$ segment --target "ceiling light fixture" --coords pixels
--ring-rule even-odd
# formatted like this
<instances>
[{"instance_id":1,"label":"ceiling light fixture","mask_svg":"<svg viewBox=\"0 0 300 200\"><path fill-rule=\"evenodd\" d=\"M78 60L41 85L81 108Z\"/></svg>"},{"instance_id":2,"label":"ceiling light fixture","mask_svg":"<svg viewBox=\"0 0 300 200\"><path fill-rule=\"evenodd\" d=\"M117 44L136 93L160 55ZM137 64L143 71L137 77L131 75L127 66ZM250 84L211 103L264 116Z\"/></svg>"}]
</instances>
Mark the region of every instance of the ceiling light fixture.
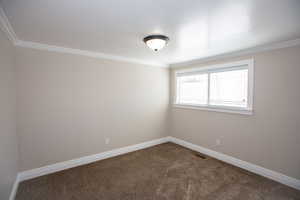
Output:
<instances>
[{"instance_id":1,"label":"ceiling light fixture","mask_svg":"<svg viewBox=\"0 0 300 200\"><path fill-rule=\"evenodd\" d=\"M147 46L151 49L155 51L159 51L161 49L168 43L169 39L167 36L161 35L150 35L146 37L143 40Z\"/></svg>"}]
</instances>

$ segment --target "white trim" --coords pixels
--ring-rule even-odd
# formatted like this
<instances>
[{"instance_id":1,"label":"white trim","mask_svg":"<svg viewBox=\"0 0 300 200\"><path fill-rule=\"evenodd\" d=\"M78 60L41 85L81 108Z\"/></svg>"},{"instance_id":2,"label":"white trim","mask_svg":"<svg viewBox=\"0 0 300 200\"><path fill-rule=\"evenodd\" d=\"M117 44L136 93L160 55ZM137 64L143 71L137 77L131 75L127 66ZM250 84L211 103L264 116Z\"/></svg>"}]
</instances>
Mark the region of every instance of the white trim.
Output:
<instances>
[{"instance_id":1,"label":"white trim","mask_svg":"<svg viewBox=\"0 0 300 200\"><path fill-rule=\"evenodd\" d=\"M253 114L253 110L244 109L231 107L226 107L218 106L214 107L209 105L204 106L198 105L189 105L177 104L173 104L173 106L174 108L189 109L199 110L210 111L226 113L236 114L251 115Z\"/></svg>"},{"instance_id":2,"label":"white trim","mask_svg":"<svg viewBox=\"0 0 300 200\"><path fill-rule=\"evenodd\" d=\"M225 62L221 64L211 65L204 66L200 67L195 66L190 68L185 69L181 69L175 70L175 74L180 74L196 72L201 72L203 71L204 73L211 70L212 71L220 71L225 68L236 68L240 66L249 66L253 68L254 64L254 58L250 58L252 59L246 59L233 62Z\"/></svg>"},{"instance_id":3,"label":"white trim","mask_svg":"<svg viewBox=\"0 0 300 200\"><path fill-rule=\"evenodd\" d=\"M83 50L70 48L52 45L49 45L35 42L31 42L19 40L15 45L21 47L36 49L41 50L45 50L55 52L65 53L79 55L91 57L96 58L106 59L124 62L136 63L139 64L148 65L167 68L169 66L166 64L158 63L156 62L148 61L132 58L107 54L102 53L98 52Z\"/></svg>"},{"instance_id":4,"label":"white trim","mask_svg":"<svg viewBox=\"0 0 300 200\"><path fill-rule=\"evenodd\" d=\"M200 67L194 67L192 68L175 70L174 77L174 82L176 90L174 92L173 103L173 107L178 108L192 109L221 112L241 114L252 115L253 111L254 87L254 59L252 58L250 59L243 60L232 62L228 62L220 64L215 65L211 65ZM233 107L227 106L209 105L210 97L209 93L210 89L210 73L227 71L232 70L239 70L242 69L248 69L248 97L247 108ZM208 74L208 101L206 105L190 104L184 104L178 103L178 84L177 77L183 76L185 75L200 74L202 73Z\"/></svg>"},{"instance_id":5,"label":"white trim","mask_svg":"<svg viewBox=\"0 0 300 200\"><path fill-rule=\"evenodd\" d=\"M250 163L233 157L225 154L208 149L204 147L199 146L174 137L169 137L170 141L177 144L193 150L207 155L217 159L233 165L246 170L265 177L286 185L294 188L300 190L300 180L290 177L278 172Z\"/></svg>"},{"instance_id":6,"label":"white trim","mask_svg":"<svg viewBox=\"0 0 300 200\"><path fill-rule=\"evenodd\" d=\"M99 52L84 50L77 49L51 45L40 43L28 41L19 40L11 25L3 9L0 4L0 29L3 30L6 35L11 42L16 46L27 48L30 48L42 50L46 50L56 52L72 54L86 56L96 58L106 59L118 61L125 62L140 64L161 67L166 68L170 66L168 64L150 61L122 56L113 55L109 54L106 54Z\"/></svg>"},{"instance_id":7,"label":"white trim","mask_svg":"<svg viewBox=\"0 0 300 200\"><path fill-rule=\"evenodd\" d=\"M262 45L251 48L245 49L240 50L208 57L204 58L196 59L188 61L173 63L160 63L132 58L101 53L92 51L76 49L45 44L28 41L19 40L6 15L0 4L0 29L2 29L14 45L23 47L28 48L33 48L43 50L53 51L63 53L68 53L98 58L114 60L128 62L153 66L164 67L169 68L182 66L187 65L198 64L210 61L226 58L230 58L238 56L247 55L262 52L278 49L296 46L300 44L300 38L295 39L266 45Z\"/></svg>"},{"instance_id":8,"label":"white trim","mask_svg":"<svg viewBox=\"0 0 300 200\"><path fill-rule=\"evenodd\" d=\"M134 145L124 147L100 153L75 159L57 163L34 169L25 171L19 173L19 181L22 181L49 174L78 166L87 164L108 158L116 156L135 151L154 146L163 143L170 141L168 137L163 137L165 138L162 138Z\"/></svg>"},{"instance_id":9,"label":"white trim","mask_svg":"<svg viewBox=\"0 0 300 200\"><path fill-rule=\"evenodd\" d=\"M182 67L183 66L194 65L203 63L211 61L214 61L227 58L233 58L238 56L242 56L259 53L273 50L285 48L292 47L300 45L300 38L297 38L297 39L280 42L276 42L271 44L261 45L246 49L243 49L226 53L216 55L197 59L195 59L187 61L172 63L170 63L170 68Z\"/></svg>"},{"instance_id":10,"label":"white trim","mask_svg":"<svg viewBox=\"0 0 300 200\"><path fill-rule=\"evenodd\" d=\"M254 69L254 60L253 58L249 60L248 61L248 104L249 108L248 109L252 111L250 112L253 112L254 98L254 82L255 78Z\"/></svg>"},{"instance_id":11,"label":"white trim","mask_svg":"<svg viewBox=\"0 0 300 200\"><path fill-rule=\"evenodd\" d=\"M5 13L3 9L0 4L0 28L6 35L10 41L14 44L16 44L18 40L18 39Z\"/></svg>"},{"instance_id":12,"label":"white trim","mask_svg":"<svg viewBox=\"0 0 300 200\"><path fill-rule=\"evenodd\" d=\"M14 200L16 196L18 188L20 182L19 177L19 175L17 175L11 191L9 198L9 200Z\"/></svg>"},{"instance_id":13,"label":"white trim","mask_svg":"<svg viewBox=\"0 0 300 200\"><path fill-rule=\"evenodd\" d=\"M142 143L108 151L101 153L63 162L58 163L39 168L21 172L19 173L13 188L11 195L10 200L14 200L12 198L16 193L19 182L41 176L60 171L74 167L94 162L108 158L120 155L134 151L146 148L160 144L168 142L172 142L182 146L204 154L233 165L249 171L254 173L268 178L294 188L300 190L300 180L287 176L281 173L270 170L262 167L224 154L196 145L174 137L169 136L166 137Z\"/></svg>"}]
</instances>

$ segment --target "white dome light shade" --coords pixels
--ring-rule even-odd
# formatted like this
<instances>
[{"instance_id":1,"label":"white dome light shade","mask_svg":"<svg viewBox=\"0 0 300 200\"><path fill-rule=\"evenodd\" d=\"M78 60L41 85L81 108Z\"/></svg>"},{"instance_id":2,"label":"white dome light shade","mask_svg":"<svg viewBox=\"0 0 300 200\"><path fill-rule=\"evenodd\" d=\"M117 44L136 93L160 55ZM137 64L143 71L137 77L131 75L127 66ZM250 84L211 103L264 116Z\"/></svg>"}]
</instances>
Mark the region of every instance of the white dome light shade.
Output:
<instances>
[{"instance_id":1,"label":"white dome light shade","mask_svg":"<svg viewBox=\"0 0 300 200\"><path fill-rule=\"evenodd\" d=\"M148 47L154 51L158 51L162 49L167 43L169 40L169 38L165 36L161 35L151 35L146 37L145 36L144 41Z\"/></svg>"},{"instance_id":2,"label":"white dome light shade","mask_svg":"<svg viewBox=\"0 0 300 200\"><path fill-rule=\"evenodd\" d=\"M148 40L146 43L148 47L155 51L157 51L161 49L166 45L166 41L161 39L151 39L153 40Z\"/></svg>"}]
</instances>

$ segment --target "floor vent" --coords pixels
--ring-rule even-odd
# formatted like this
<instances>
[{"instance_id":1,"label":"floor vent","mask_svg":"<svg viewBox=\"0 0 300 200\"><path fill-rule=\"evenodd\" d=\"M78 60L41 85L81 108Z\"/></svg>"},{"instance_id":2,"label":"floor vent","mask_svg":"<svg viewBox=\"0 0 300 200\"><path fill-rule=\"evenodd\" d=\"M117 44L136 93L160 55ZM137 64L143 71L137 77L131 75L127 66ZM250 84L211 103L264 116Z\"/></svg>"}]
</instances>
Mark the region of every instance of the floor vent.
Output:
<instances>
[{"instance_id":1,"label":"floor vent","mask_svg":"<svg viewBox=\"0 0 300 200\"><path fill-rule=\"evenodd\" d=\"M201 154L196 154L194 155L202 159L206 159L206 156L205 156Z\"/></svg>"}]
</instances>

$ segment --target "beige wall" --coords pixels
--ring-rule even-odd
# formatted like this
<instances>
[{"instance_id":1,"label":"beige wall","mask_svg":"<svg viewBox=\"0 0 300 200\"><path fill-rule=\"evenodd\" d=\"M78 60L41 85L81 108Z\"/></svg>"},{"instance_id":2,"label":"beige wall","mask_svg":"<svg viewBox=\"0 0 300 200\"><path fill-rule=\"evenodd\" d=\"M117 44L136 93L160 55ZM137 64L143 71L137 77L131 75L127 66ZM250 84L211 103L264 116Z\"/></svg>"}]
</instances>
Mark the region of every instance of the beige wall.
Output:
<instances>
[{"instance_id":1,"label":"beige wall","mask_svg":"<svg viewBox=\"0 0 300 200\"><path fill-rule=\"evenodd\" d=\"M18 131L20 147L20 171L31 169L51 164L134 144L156 139L167 135L167 117L169 97L169 71L165 69L115 61L103 60L80 56L21 48L17 48L16 58L17 64L18 92L17 104L18 112ZM105 137L110 137L110 144L105 144Z\"/></svg>"},{"instance_id":2,"label":"beige wall","mask_svg":"<svg viewBox=\"0 0 300 200\"><path fill-rule=\"evenodd\" d=\"M300 83L300 47L289 48L229 59L225 59L201 64L181 67L186 68L234 61L244 59L255 58L254 103L254 114L250 116L206 111L172 108L168 117L169 89L169 73L167 69L156 68L134 64L97 59L74 55L20 48L16 48L17 96L17 130L19 138L20 160L20 171L26 170L101 152L162 137L168 135L174 136L188 141L285 174L300 179L300 122L300 110L297 103L300 102L300 93L298 87ZM1 36L0 41L1 110L1 138L7 138L7 140L0 139L1 156L6 162L1 162L1 194L8 195L9 189L15 178L17 170L17 145L14 127L14 111L13 48L6 39ZM173 75L174 69L171 69L171 91L173 91ZM216 139L221 139L221 145L216 146ZM105 144L105 138L110 138L110 144Z\"/></svg>"},{"instance_id":3,"label":"beige wall","mask_svg":"<svg viewBox=\"0 0 300 200\"><path fill-rule=\"evenodd\" d=\"M250 116L235 114L231 114L209 111L191 110L176 108L171 108L171 135L216 151L274 170L295 178L300 179L300 105L300 46L289 48L267 52L231 59L224 59L217 62L211 62L197 65L180 67L188 67L203 66L218 63L228 62L248 58L254 58L255 62L254 99L254 114ZM221 139L221 145L216 147L216 139ZM174 70L171 71L172 83L172 89L174 85L173 75Z\"/></svg>"},{"instance_id":4,"label":"beige wall","mask_svg":"<svg viewBox=\"0 0 300 200\"><path fill-rule=\"evenodd\" d=\"M14 182L16 178L18 167L18 157L17 142L15 114L15 99L16 97L15 92L16 92L15 88L14 49L10 41L6 39L4 34L0 29L0 199L4 200L8 199Z\"/></svg>"}]
</instances>

